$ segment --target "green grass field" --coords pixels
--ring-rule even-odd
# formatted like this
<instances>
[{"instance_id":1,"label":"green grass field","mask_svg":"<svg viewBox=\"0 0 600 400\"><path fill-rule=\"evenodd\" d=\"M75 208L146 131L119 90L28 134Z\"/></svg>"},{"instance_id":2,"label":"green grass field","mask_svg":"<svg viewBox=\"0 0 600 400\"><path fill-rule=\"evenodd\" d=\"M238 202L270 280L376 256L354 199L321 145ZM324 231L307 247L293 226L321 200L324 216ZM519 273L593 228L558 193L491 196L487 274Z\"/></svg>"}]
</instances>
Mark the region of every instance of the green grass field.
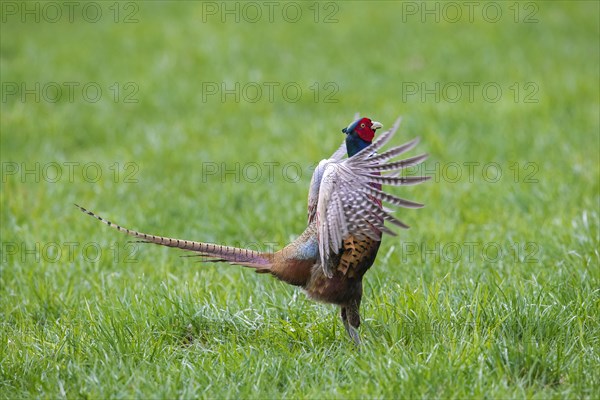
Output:
<instances>
[{"instance_id":1,"label":"green grass field","mask_svg":"<svg viewBox=\"0 0 600 400\"><path fill-rule=\"evenodd\" d=\"M81 3L3 2L1 33L1 155L0 398L557 398L600 398L599 115L599 3L593 1L464 3L355 1L342 3L102 2ZM428 205L424 209L398 211L411 229L385 239L373 268L365 275L361 333L364 344L358 351L346 335L336 307L310 302L301 291L243 268L199 263L176 250L136 243L77 211L76 202L122 225L149 233L264 250L282 247L305 229L307 188L314 165L334 151L344 138L340 131L358 111L389 126L401 114L404 122L394 144L421 136L420 150L431 154L424 167L408 173L432 175L430 183L390 192Z\"/></svg>"}]
</instances>

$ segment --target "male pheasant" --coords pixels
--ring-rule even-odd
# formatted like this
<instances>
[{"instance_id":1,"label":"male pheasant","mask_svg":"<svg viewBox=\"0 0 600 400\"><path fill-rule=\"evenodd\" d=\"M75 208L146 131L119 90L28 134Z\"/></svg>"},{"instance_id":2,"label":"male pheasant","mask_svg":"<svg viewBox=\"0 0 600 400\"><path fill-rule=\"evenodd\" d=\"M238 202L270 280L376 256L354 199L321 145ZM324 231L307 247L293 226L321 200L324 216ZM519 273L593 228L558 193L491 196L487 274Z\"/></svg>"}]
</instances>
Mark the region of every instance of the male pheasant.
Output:
<instances>
[{"instance_id":1,"label":"male pheasant","mask_svg":"<svg viewBox=\"0 0 600 400\"><path fill-rule=\"evenodd\" d=\"M374 142L375 131L383 125L368 118L359 118L341 131L347 135L345 141L331 157L321 161L312 176L308 198L308 226L296 240L275 253L263 252L213 244L171 238L142 233L119 226L77 205L81 210L117 230L122 231L145 242L191 251L205 257L205 261L226 262L251 268L260 273L268 273L287 283L303 288L310 298L323 302L336 304L341 307L341 317L346 331L356 344L360 343L358 332L360 321L359 309L362 297L362 277L374 262L384 233L395 235L383 222L387 221L403 228L409 227L392 215L390 210L382 206L382 201L396 206L408 208L421 208L421 204L402 199L382 191L382 185L413 185L425 181L429 177L398 177L400 169L419 164L428 157L424 154L397 161L389 161L395 157L414 148L419 143L417 139L379 154L376 152L390 140L399 127L400 119Z\"/></svg>"}]
</instances>

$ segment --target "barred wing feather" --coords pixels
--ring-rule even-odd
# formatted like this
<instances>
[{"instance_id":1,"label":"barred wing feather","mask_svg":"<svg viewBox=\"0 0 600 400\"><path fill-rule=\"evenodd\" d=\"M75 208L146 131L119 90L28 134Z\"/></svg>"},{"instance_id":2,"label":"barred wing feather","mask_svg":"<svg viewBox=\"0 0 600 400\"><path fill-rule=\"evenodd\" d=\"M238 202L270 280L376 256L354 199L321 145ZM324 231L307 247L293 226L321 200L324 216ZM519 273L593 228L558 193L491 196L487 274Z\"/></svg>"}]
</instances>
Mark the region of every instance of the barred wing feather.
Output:
<instances>
[{"instance_id":1,"label":"barred wing feather","mask_svg":"<svg viewBox=\"0 0 600 400\"><path fill-rule=\"evenodd\" d=\"M328 163L342 160L346 153L346 146L344 141L340 146L332 155L329 159L321 160L313 173L310 184L308 199L308 223L310 224L315 219L318 200L319 189L325 168Z\"/></svg>"},{"instance_id":2,"label":"barred wing feather","mask_svg":"<svg viewBox=\"0 0 600 400\"><path fill-rule=\"evenodd\" d=\"M316 199L316 219L321 267L327 276L331 277L333 268L333 255L338 254L342 246L342 240L351 235L360 239L366 237L380 241L382 233L396 235L393 231L384 225L384 220L403 228L409 227L391 214L392 210L383 207L382 202L405 208L420 208L424 205L397 197L382 190L381 185L401 186L418 184L426 181L430 177L398 177L398 171L409 166L415 165L426 159L427 155L425 154L394 162L387 161L412 149L418 144L418 139L390 149L377 155L377 150L384 146L393 136L399 127L399 119L391 129L383 133L369 146L352 157L344 159L329 159L321 161L314 174L309 199L309 222L311 219L310 198ZM383 172L393 172L383 176Z\"/></svg>"}]
</instances>

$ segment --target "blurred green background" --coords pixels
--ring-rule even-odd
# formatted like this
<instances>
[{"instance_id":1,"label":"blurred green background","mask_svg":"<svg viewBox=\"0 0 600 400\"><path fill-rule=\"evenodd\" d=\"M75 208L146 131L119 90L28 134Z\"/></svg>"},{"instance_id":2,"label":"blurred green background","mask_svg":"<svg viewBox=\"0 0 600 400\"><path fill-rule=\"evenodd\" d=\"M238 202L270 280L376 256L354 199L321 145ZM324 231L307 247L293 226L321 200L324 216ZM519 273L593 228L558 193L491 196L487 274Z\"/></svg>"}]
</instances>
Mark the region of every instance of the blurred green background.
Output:
<instances>
[{"instance_id":1,"label":"blurred green background","mask_svg":"<svg viewBox=\"0 0 600 400\"><path fill-rule=\"evenodd\" d=\"M597 397L600 384L599 271L599 6L597 2L76 2L2 2L0 53L1 81L2 239L0 397L479 397ZM347 342L334 308L312 303L284 284L234 267L200 265L172 250L134 244L78 212L71 204L77 202L120 224L151 233L265 250L284 246L305 228L307 189L313 167L337 148L356 111L390 126L400 114L404 122L394 144L419 136L431 159L413 173L432 175L430 183L392 192L428 204L425 209L398 212L413 229L385 239L377 262L366 276L362 334L367 344L359 353Z\"/></svg>"}]
</instances>

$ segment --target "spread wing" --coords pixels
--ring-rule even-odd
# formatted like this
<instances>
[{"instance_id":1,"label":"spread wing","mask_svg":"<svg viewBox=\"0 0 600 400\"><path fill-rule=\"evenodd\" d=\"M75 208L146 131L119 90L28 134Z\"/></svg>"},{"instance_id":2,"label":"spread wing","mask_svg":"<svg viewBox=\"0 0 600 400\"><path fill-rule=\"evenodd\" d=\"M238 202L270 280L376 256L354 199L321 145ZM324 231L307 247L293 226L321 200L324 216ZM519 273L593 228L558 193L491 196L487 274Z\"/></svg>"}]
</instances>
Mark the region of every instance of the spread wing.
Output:
<instances>
[{"instance_id":1,"label":"spread wing","mask_svg":"<svg viewBox=\"0 0 600 400\"><path fill-rule=\"evenodd\" d=\"M379 241L383 232L394 236L396 234L384 224L384 220L403 228L409 227L393 216L390 211L382 206L382 202L405 208L419 208L424 206L383 192L382 185L400 186L417 184L426 181L430 177L398 177L396 171L418 164L427 158L425 154L398 161L388 161L414 148L418 144L418 139L377 154L376 152L390 140L398 129L401 120L397 120L393 127L382 134L375 142L352 157L345 159L329 159L321 161L315 172L311 186L311 194L317 196L316 219L321 264L327 276L331 276L333 267L330 263L334 254L338 254L342 246L342 240L351 235L361 238L368 237ZM317 189L312 188L316 182L320 182ZM309 222L310 220L310 199L309 195ZM393 174L381 174L391 172Z\"/></svg>"},{"instance_id":2,"label":"spread wing","mask_svg":"<svg viewBox=\"0 0 600 400\"><path fill-rule=\"evenodd\" d=\"M325 159L321 160L312 175L309 191L308 200L308 223L313 222L316 216L316 211L319 193L319 189L325 168L328 163L341 160L345 157L347 152L346 145L344 140L335 152L331 155L329 159ZM358 113L354 113L354 120L358 119L361 115Z\"/></svg>"},{"instance_id":3,"label":"spread wing","mask_svg":"<svg viewBox=\"0 0 600 400\"><path fill-rule=\"evenodd\" d=\"M319 192L322 178L326 165L332 162L341 161L346 154L345 140L336 151L332 155L329 159L325 159L321 160L313 173L310 184L308 199L308 222L309 224L314 221L316 214Z\"/></svg>"}]
</instances>

